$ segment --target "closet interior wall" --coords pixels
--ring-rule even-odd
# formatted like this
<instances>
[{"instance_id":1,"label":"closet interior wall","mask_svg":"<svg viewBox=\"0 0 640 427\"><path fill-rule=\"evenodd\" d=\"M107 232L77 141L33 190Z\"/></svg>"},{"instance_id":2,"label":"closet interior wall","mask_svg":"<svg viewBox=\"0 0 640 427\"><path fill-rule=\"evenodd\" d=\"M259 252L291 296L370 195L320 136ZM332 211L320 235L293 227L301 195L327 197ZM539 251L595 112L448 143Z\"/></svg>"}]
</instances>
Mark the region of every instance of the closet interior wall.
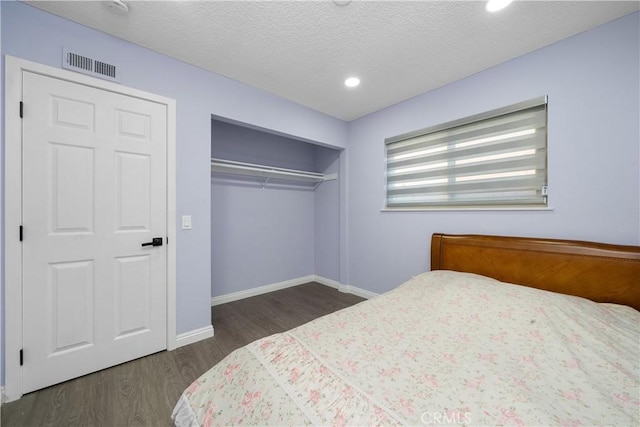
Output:
<instances>
[{"instance_id":1,"label":"closet interior wall","mask_svg":"<svg viewBox=\"0 0 640 427\"><path fill-rule=\"evenodd\" d=\"M211 176L212 283L211 296L217 297L314 275L337 281L339 276L339 178L317 184L270 179L266 184L264 178L213 172ZM213 119L211 126L211 158L326 174L339 173L339 151L321 146L219 120Z\"/></svg>"}]
</instances>

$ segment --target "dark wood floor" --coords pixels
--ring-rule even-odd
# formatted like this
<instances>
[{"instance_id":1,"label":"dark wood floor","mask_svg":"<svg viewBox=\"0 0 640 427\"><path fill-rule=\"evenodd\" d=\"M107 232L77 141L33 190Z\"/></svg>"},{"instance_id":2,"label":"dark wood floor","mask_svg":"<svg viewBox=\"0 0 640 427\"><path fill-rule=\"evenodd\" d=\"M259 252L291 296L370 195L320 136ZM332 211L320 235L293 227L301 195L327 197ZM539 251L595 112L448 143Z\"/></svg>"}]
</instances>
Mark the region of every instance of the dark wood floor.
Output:
<instances>
[{"instance_id":1,"label":"dark wood floor","mask_svg":"<svg viewBox=\"0 0 640 427\"><path fill-rule=\"evenodd\" d=\"M310 283L218 306L212 307L212 320L215 331L215 337L169 352L162 352L25 395L20 400L3 405L0 419L2 426L164 426L172 425L170 414L181 393L190 383L232 351L259 338L287 330L319 317L360 302L362 298L315 283Z\"/></svg>"}]
</instances>

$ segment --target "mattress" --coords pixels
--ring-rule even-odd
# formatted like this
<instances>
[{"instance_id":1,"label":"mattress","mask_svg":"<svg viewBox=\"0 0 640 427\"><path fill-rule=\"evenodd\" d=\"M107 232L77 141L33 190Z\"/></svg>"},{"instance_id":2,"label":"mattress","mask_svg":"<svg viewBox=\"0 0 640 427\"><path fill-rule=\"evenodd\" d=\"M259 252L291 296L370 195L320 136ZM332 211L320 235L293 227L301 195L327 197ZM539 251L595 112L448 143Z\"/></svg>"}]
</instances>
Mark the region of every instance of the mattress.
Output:
<instances>
[{"instance_id":1,"label":"mattress","mask_svg":"<svg viewBox=\"0 0 640 427\"><path fill-rule=\"evenodd\" d=\"M595 303L585 299L504 283L478 275L436 270L416 276L393 291L285 332L261 339L235 351L195 381L183 392L172 414L176 426L215 425L640 425L639 405L640 313L626 306Z\"/></svg>"}]
</instances>

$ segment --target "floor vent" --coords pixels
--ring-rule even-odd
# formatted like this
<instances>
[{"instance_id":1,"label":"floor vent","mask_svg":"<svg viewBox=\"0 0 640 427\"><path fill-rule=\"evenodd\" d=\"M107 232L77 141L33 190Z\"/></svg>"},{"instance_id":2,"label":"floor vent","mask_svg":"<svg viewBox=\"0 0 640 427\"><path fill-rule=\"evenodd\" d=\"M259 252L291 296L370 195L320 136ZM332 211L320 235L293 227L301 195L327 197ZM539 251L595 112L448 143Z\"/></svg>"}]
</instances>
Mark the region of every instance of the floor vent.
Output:
<instances>
[{"instance_id":1,"label":"floor vent","mask_svg":"<svg viewBox=\"0 0 640 427\"><path fill-rule=\"evenodd\" d=\"M98 60L82 54L67 49L63 49L62 67L71 70L92 76L116 82L120 81L116 65Z\"/></svg>"}]
</instances>

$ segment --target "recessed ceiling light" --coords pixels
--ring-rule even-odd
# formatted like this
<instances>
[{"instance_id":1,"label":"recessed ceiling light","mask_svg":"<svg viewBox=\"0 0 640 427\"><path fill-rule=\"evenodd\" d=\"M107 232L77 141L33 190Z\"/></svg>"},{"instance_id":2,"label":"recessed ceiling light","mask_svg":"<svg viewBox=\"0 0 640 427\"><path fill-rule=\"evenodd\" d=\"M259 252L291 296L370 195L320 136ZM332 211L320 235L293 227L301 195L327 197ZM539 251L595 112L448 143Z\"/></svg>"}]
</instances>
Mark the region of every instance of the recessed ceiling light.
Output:
<instances>
[{"instance_id":1,"label":"recessed ceiling light","mask_svg":"<svg viewBox=\"0 0 640 427\"><path fill-rule=\"evenodd\" d=\"M495 12L503 9L507 7L514 0L488 0L486 6L486 10L490 12Z\"/></svg>"},{"instance_id":2,"label":"recessed ceiling light","mask_svg":"<svg viewBox=\"0 0 640 427\"><path fill-rule=\"evenodd\" d=\"M347 87L355 87L359 85L360 83L360 79L356 77L349 77L351 78L347 78L344 83Z\"/></svg>"}]
</instances>

